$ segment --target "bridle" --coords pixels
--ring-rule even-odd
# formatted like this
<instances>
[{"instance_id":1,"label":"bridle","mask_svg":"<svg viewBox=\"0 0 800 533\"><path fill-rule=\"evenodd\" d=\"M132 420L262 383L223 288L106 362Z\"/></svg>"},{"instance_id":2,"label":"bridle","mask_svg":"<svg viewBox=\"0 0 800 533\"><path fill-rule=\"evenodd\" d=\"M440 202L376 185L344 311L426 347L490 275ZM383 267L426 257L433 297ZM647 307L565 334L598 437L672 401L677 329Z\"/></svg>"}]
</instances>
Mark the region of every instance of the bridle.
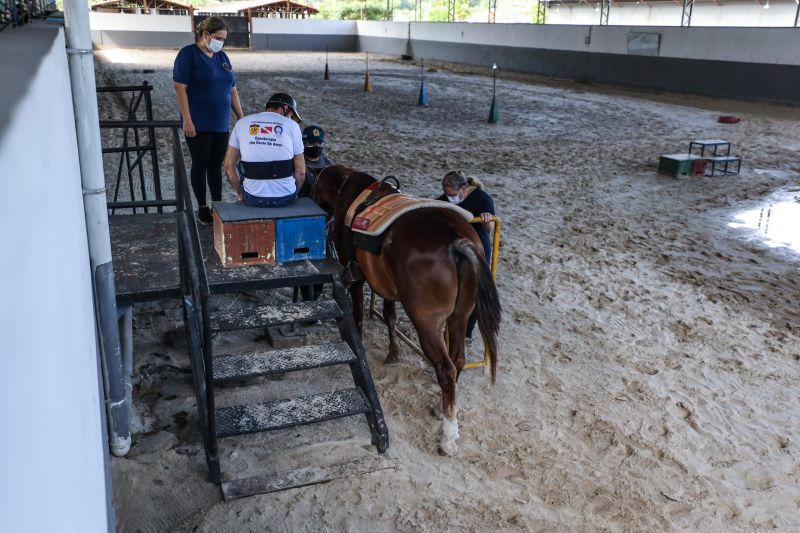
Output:
<instances>
[{"instance_id":1,"label":"bridle","mask_svg":"<svg viewBox=\"0 0 800 533\"><path fill-rule=\"evenodd\" d=\"M336 195L340 195L352 172L352 169L349 169L348 173L345 176L340 185L336 191ZM311 197L316 203L317 197L316 191L319 184L319 175L314 183L311 189ZM326 169L323 169L320 173L321 176Z\"/></svg>"},{"instance_id":2,"label":"bridle","mask_svg":"<svg viewBox=\"0 0 800 533\"><path fill-rule=\"evenodd\" d=\"M332 209L332 213L325 225L326 235L326 244L329 257L333 258L337 262L339 262L339 256L333 241L333 237L332 233L335 220ZM317 177L311 189L311 196L312 200L317 201L317 188L320 182L319 178L325 170L324 168ZM352 172L352 169L347 173L336 191L336 196L340 195Z\"/></svg>"}]
</instances>

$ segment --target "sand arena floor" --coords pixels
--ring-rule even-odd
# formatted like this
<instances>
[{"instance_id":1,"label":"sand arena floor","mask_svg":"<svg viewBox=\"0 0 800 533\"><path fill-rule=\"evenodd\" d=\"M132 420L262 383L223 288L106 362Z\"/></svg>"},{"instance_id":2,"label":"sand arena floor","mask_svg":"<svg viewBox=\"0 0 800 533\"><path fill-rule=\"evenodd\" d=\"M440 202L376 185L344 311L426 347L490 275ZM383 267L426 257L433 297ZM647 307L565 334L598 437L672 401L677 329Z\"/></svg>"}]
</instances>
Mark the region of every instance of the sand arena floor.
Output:
<instances>
[{"instance_id":1,"label":"sand arena floor","mask_svg":"<svg viewBox=\"0 0 800 533\"><path fill-rule=\"evenodd\" d=\"M207 477L181 329L179 301L138 307L136 311L136 371L144 378L135 390L136 433L130 457L111 460L118 531L240 532L245 531L743 531L800 529L800 303L799 252L767 245L757 231L730 226L742 212L756 210L764 227L769 203L800 207L800 110L687 96L640 93L500 73L498 84L500 124L487 125L491 90L490 71L426 63L430 108L417 108L419 66L386 57L371 58L372 93L363 93L363 54L330 54L331 81L323 82L324 54L231 52L246 113L259 111L269 93L281 90L295 95L306 123L321 123L328 135L327 154L336 161L379 176L396 174L408 192L431 197L446 170L461 169L483 181L504 222L498 286L504 311L497 386L492 387L479 370L461 375L459 394L461 436L457 458L436 455L438 423L430 412L440 395L431 368L404 346L399 367L384 367L387 339L383 325L368 321L364 341L390 431L391 451L397 469L226 503ZM355 420L221 442L223 469L231 477L287 469L370 451L366 423ZM110 50L96 53L98 85L153 82L156 119L177 118L170 72L175 51ZM655 173L658 155L684 151L690 139L729 138L744 161L740 177L675 179ZM230 402L347 384L347 373L322 369L316 373L257 383L242 391L221 391ZM282 293L246 295L219 300L219 307L290 298ZM217 338L218 351L253 344L255 332ZM104 94L100 99L101 117L120 110L121 101ZM738 126L716 123L721 113L741 116ZM315 327L312 337L331 337L331 325Z\"/></svg>"}]
</instances>

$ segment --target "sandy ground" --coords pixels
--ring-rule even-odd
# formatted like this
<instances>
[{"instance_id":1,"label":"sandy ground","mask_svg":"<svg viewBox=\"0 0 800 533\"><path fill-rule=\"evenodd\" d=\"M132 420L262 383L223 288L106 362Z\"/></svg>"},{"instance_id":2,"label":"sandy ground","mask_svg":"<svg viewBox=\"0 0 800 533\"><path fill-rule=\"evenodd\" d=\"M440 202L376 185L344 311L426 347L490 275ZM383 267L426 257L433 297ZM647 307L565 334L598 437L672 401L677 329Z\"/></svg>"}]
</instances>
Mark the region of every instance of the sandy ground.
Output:
<instances>
[{"instance_id":1,"label":"sandy ground","mask_svg":"<svg viewBox=\"0 0 800 533\"><path fill-rule=\"evenodd\" d=\"M331 54L331 81L323 82L324 54L230 52L246 112L258 111L271 91L292 92L307 123L320 123L328 133L328 153L334 160L379 176L396 174L407 191L426 196L438 194L438 181L449 169L461 169L483 180L504 222L498 285L504 310L498 383L492 387L480 370L462 374L459 392L461 434L457 458L436 455L438 423L429 411L440 397L431 368L404 346L399 367L384 367L387 335L379 322L367 322L364 341L389 428L396 469L225 503L218 488L207 481L177 301L136 308L136 434L129 458L111 460L118 531L671 531L800 530L800 370L799 252L766 245L758 231L730 227L741 212L758 209L783 199L799 207L800 110L695 97L632 92L500 73L498 84L500 124L487 124L492 85L489 71L427 64L428 109L417 107L419 66L386 57L371 59L372 93L363 93L363 54ZM306 466L370 451L366 423L357 419L221 442L223 470L229 478ZM156 119L176 116L171 79L172 51L99 51L98 84L153 82ZM658 155L685 151L691 138L729 138L744 162L740 177L677 179L655 173ZM323 370L220 392L220 403L347 386L347 371ZM290 298L285 293L230 296L217 302L219 307ZM217 338L218 353L254 343L255 332ZM101 116L113 116L117 100L101 97ZM720 113L742 116L739 125L717 124ZM312 337L333 337L331 324L314 327Z\"/></svg>"}]
</instances>

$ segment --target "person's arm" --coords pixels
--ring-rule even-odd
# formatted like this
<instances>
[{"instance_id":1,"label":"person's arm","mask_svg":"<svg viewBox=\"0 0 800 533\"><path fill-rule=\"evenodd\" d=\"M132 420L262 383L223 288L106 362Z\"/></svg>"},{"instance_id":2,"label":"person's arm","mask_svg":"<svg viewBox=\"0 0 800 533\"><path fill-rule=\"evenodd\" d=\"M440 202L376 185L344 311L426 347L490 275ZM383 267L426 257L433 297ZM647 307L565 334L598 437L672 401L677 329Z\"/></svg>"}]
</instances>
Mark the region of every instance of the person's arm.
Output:
<instances>
[{"instance_id":1,"label":"person's arm","mask_svg":"<svg viewBox=\"0 0 800 533\"><path fill-rule=\"evenodd\" d=\"M190 114L187 91L187 85L179 82L174 82L177 98L178 107L183 118L183 133L188 139L196 136L195 128Z\"/></svg>"},{"instance_id":2,"label":"person's arm","mask_svg":"<svg viewBox=\"0 0 800 533\"><path fill-rule=\"evenodd\" d=\"M241 184L236 167L240 157L240 151L236 148L229 145L227 149L223 164L228 180L230 183L237 196L238 201L243 201L243 195L241 189Z\"/></svg>"},{"instance_id":3,"label":"person's arm","mask_svg":"<svg viewBox=\"0 0 800 533\"><path fill-rule=\"evenodd\" d=\"M244 117L242 110L239 97L237 88L234 86L231 90L231 102L232 108L236 115L238 120Z\"/></svg>"},{"instance_id":4,"label":"person's arm","mask_svg":"<svg viewBox=\"0 0 800 533\"><path fill-rule=\"evenodd\" d=\"M298 194L302 187L305 180L306 167L304 154L301 152L300 154L296 154L293 158L294 168L294 176L296 183Z\"/></svg>"},{"instance_id":5,"label":"person's arm","mask_svg":"<svg viewBox=\"0 0 800 533\"><path fill-rule=\"evenodd\" d=\"M493 224L492 217L494 215L488 212L483 212L480 216L482 220L482 225L484 229L487 233L491 233Z\"/></svg>"},{"instance_id":6,"label":"person's arm","mask_svg":"<svg viewBox=\"0 0 800 533\"><path fill-rule=\"evenodd\" d=\"M480 216L482 220L482 225L484 229L487 233L491 233L493 224L492 218L495 213L495 208L494 203L492 199L488 194L484 192L483 199Z\"/></svg>"}]
</instances>

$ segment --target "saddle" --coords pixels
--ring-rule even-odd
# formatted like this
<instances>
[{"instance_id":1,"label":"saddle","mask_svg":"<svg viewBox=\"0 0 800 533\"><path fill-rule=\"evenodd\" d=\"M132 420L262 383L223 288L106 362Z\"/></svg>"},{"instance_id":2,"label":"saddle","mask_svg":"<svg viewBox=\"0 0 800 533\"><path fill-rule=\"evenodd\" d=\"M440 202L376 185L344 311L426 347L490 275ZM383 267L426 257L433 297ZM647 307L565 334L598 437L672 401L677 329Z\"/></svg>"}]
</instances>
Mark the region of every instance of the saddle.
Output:
<instances>
[{"instance_id":1,"label":"saddle","mask_svg":"<svg viewBox=\"0 0 800 533\"><path fill-rule=\"evenodd\" d=\"M387 176L381 180L371 185L357 196L349 208L345 216L345 226L351 229L350 235L353 246L363 249L373 254L379 254L384 237L385 229L375 234L366 234L353 227L353 220L357 219L356 227L369 226L369 222L361 218L361 214L379 201L391 196L400 195L399 180L393 176ZM394 185L388 182L394 180Z\"/></svg>"},{"instance_id":2,"label":"saddle","mask_svg":"<svg viewBox=\"0 0 800 533\"><path fill-rule=\"evenodd\" d=\"M382 243L390 226L400 216L416 209L431 207L455 210L467 220L471 220L473 216L470 212L451 203L438 200L430 200L400 193L398 179L393 176L389 176L373 184L359 194L348 209L343 223L351 230L350 235L352 245L375 255L380 253ZM343 281L346 287L363 280L363 276L356 260L352 258L344 270ZM388 184L388 180L393 180L395 185Z\"/></svg>"},{"instance_id":3,"label":"saddle","mask_svg":"<svg viewBox=\"0 0 800 533\"><path fill-rule=\"evenodd\" d=\"M399 189L395 188L385 190L381 186L388 178L397 179L389 176L361 193L351 205L346 214L345 223L355 234L361 234L375 237L383 234L398 217L416 209L432 207L455 210L468 221L473 217L471 213L451 203L417 197L400 193Z\"/></svg>"}]
</instances>

